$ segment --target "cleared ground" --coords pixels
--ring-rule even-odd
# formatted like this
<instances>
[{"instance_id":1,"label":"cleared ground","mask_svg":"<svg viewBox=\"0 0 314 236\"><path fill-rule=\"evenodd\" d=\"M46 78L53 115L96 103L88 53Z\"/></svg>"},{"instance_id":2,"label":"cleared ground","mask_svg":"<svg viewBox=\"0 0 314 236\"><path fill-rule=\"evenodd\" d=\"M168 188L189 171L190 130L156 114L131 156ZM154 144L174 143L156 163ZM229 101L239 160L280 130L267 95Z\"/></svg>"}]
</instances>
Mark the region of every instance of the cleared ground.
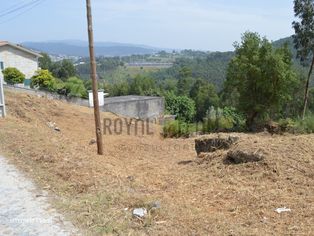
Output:
<instances>
[{"instance_id":1,"label":"cleared ground","mask_svg":"<svg viewBox=\"0 0 314 236\"><path fill-rule=\"evenodd\" d=\"M262 152L266 158L260 162L235 165L224 163L225 152L219 152L209 159L197 160L194 148L194 139L162 140L158 126L153 127L156 135L135 135L132 127L130 136L125 125L123 135L108 135L104 137L106 152L104 156L95 155L96 146L88 144L94 137L93 115L92 110L42 98L6 92L9 117L0 121L0 153L10 157L11 161L33 178L41 187L49 191L55 198L53 204L67 215L77 227L87 230L85 234L157 235L314 235L314 135L306 135L294 136L290 135L274 136L267 134L232 134L240 137L240 142L232 148ZM131 212L134 207L149 207L158 200L162 208L150 211L146 219L137 219L132 216ZM291 208L291 212L279 214L274 210L281 207ZM61 132L56 131L46 124L54 121ZM103 117L117 118L113 114L103 113Z\"/></svg>"}]
</instances>

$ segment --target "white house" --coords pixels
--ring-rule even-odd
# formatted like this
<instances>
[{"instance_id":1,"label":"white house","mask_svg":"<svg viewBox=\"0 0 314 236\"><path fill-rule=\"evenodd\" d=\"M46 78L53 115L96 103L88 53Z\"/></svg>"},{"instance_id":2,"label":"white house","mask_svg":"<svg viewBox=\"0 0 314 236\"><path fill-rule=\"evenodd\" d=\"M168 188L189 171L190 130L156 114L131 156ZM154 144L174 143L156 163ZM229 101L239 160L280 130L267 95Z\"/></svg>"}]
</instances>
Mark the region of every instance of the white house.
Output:
<instances>
[{"instance_id":1,"label":"white house","mask_svg":"<svg viewBox=\"0 0 314 236\"><path fill-rule=\"evenodd\" d=\"M3 78L2 70L9 67L14 67L21 71L25 76L26 80L26 84L31 80L29 80L39 68L38 63L38 59L42 56L38 53L24 47L5 41L0 41L0 77Z\"/></svg>"}]
</instances>

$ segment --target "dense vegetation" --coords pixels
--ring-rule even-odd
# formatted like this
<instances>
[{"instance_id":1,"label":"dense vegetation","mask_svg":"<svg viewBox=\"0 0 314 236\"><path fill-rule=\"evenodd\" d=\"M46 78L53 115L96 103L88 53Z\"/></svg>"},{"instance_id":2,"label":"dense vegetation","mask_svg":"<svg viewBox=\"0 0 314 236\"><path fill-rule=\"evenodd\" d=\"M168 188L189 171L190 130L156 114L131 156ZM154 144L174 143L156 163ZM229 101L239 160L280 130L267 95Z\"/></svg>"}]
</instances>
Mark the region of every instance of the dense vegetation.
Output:
<instances>
[{"instance_id":1,"label":"dense vegetation","mask_svg":"<svg viewBox=\"0 0 314 236\"><path fill-rule=\"evenodd\" d=\"M169 68L151 68L131 67L127 66L127 61L139 59L137 56L106 58L97 58L99 86L109 92L111 96L132 95L142 95L161 96L165 97L167 113L176 115L177 121L165 125L165 134L170 137L187 136L192 132L233 131L257 130L270 120L278 120L282 126L295 131L294 125L299 126L298 130L304 132L310 132L312 119L310 116L303 121L297 121L302 106L304 81L306 76L299 63L290 55L291 44L284 46L282 45L290 39L273 44L253 33L246 33L241 44L237 44L235 52L219 53L209 53L185 50L181 54L164 52L153 59L158 62L162 61L161 56L164 57L163 62L173 60L173 66ZM32 87L59 93L68 96L87 98L87 90L91 90L91 82L89 78L89 59L82 59L75 64L71 61L67 60L52 62L48 55L44 54L39 63L41 68L32 79ZM311 89L309 95L309 110L314 111L314 89ZM256 87L260 90L252 91L252 86ZM147 56L147 60L152 60L152 57ZM245 69L252 68L251 72Z\"/></svg>"},{"instance_id":2,"label":"dense vegetation","mask_svg":"<svg viewBox=\"0 0 314 236\"><path fill-rule=\"evenodd\" d=\"M271 122L276 121L281 130L295 132L312 132L314 128L314 119L311 114L314 110L314 89L309 84L312 68L308 74L309 59L314 53L311 45L306 45L307 40L306 36L314 34L309 27L305 27L310 33L300 31L305 21L299 23L293 22L296 30L296 35L273 43L255 33L249 32L244 33L241 42L235 43L235 52L205 52L188 50L168 52L162 51L156 54L105 58L97 57L97 71L99 86L112 96L134 95L161 96L165 98L166 112L176 116L176 120L165 125L165 135L170 137L187 136L192 132L233 131L258 131L268 127ZM87 90L91 89L89 58L83 58L75 62L68 60L53 62L47 54L43 54L39 64L41 68L32 79L32 87L59 93L68 96L87 98ZM304 7L306 0L295 0L296 8L296 16L303 17L302 12L309 8ZM306 93L308 111L304 119L300 119L304 105L304 88L306 83L309 87ZM21 74L15 79L20 80ZM144 64L150 62L150 67Z\"/></svg>"}]
</instances>

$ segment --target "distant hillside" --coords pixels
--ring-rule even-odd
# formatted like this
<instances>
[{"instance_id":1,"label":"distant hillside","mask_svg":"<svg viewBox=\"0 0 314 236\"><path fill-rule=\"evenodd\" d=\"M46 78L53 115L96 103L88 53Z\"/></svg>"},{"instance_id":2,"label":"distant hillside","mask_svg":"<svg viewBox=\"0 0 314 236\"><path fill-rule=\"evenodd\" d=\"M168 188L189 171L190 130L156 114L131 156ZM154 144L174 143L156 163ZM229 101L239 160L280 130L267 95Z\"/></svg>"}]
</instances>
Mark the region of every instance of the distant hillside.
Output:
<instances>
[{"instance_id":1,"label":"distant hillside","mask_svg":"<svg viewBox=\"0 0 314 236\"><path fill-rule=\"evenodd\" d=\"M286 42L288 45L288 47L291 51L293 55L294 59L295 62L299 63L299 60L296 58L297 52L294 46L293 37L291 36L289 37L288 37L281 39L278 40L273 42L273 46L275 47L279 47L284 45Z\"/></svg>"},{"instance_id":2,"label":"distant hillside","mask_svg":"<svg viewBox=\"0 0 314 236\"><path fill-rule=\"evenodd\" d=\"M21 44L25 46L31 48L35 50L44 52L55 55L62 55L73 56L86 57L89 55L88 46L87 42L75 40L71 41L60 41L38 42L25 42ZM139 55L146 54L152 54L165 49L150 47L151 46L140 45L126 44L110 42L95 42L95 51L97 56L125 56L137 54Z\"/></svg>"},{"instance_id":3,"label":"distant hillside","mask_svg":"<svg viewBox=\"0 0 314 236\"><path fill-rule=\"evenodd\" d=\"M217 89L221 90L224 82L226 78L226 72L230 61L234 55L234 52L210 52L212 53L189 51L191 50L186 50L181 52L182 58L177 59L173 67L159 72L155 73L155 78L163 80L169 78L173 77L177 78L180 70L183 66L191 69L192 75L195 78L203 78L216 85ZM300 71L308 71L301 66L299 61L296 57L296 50L295 50L292 37L288 37L272 42L274 47L280 47L286 43L288 43L288 46L291 51L293 55L293 61L296 68Z\"/></svg>"}]
</instances>

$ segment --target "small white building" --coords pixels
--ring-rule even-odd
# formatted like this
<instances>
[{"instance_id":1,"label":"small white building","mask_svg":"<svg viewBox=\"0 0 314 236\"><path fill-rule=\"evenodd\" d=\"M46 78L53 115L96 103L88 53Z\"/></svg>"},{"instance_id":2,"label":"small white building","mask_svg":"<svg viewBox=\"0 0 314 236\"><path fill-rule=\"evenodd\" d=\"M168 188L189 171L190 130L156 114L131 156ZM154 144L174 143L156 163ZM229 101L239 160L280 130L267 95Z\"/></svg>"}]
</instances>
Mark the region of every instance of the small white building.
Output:
<instances>
[{"instance_id":1,"label":"small white building","mask_svg":"<svg viewBox=\"0 0 314 236\"><path fill-rule=\"evenodd\" d=\"M41 56L40 54L24 47L5 41L0 41L0 78L3 78L2 70L9 67L14 67L21 71L25 76L26 80L29 80L35 73L39 68L38 64L38 60ZM27 85L27 81L26 82Z\"/></svg>"}]
</instances>

